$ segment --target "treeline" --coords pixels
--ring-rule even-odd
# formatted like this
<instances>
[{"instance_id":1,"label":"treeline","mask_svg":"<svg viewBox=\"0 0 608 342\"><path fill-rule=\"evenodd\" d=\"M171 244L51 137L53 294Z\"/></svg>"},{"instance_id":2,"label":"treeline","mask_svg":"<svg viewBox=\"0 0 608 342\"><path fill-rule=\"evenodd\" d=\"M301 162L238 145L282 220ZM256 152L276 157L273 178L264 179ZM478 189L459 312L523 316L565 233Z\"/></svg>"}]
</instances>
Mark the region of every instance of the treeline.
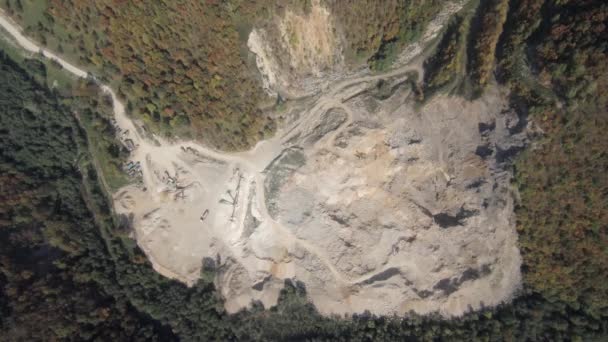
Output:
<instances>
[{"instance_id":1,"label":"treeline","mask_svg":"<svg viewBox=\"0 0 608 342\"><path fill-rule=\"evenodd\" d=\"M527 151L514 162L516 183L520 191L521 201L517 209L519 242L523 258L523 270L526 288L552 302L559 302L605 323L608 309L608 286L603 279L608 272L608 202L605 197L608 192L608 156L606 150L608 139L605 133L608 125L608 4L600 0L568 1L544 0L494 0L480 3L470 21L469 39L464 42L455 38L457 24L449 26L433 57L426 62L425 93L432 94L444 71L447 79L461 79L460 89L468 96L477 96L494 76L510 90L511 103L524 123L530 121L542 131L541 138L533 142L534 148ZM466 73L452 75L454 61L458 60L451 51L467 50Z\"/></svg>"},{"instance_id":2,"label":"treeline","mask_svg":"<svg viewBox=\"0 0 608 342\"><path fill-rule=\"evenodd\" d=\"M523 201L517 213L519 222L518 227L524 260L525 278L528 285L552 300L558 300L606 321L608 306L608 285L605 280L608 269L608 178L605 172L608 168L608 138L605 133L608 128L608 97L606 92L608 81L608 4L601 0L569 1L530 1L518 0L510 2L511 11L506 24L507 30L502 38L503 44L499 51L499 75L512 90L514 100L544 132L544 137L537 147L523 155L516 164L516 175Z\"/></svg>"},{"instance_id":3,"label":"treeline","mask_svg":"<svg viewBox=\"0 0 608 342\"><path fill-rule=\"evenodd\" d=\"M128 220L114 217L94 166L86 134L96 127L81 126L74 116L74 102L81 106L87 102L68 98L61 89L49 90L38 76L31 75L21 66L34 64L29 60L18 63L1 53L0 58L0 124L0 142L3 147L0 153L0 259L0 329L3 333L0 340L12 341L85 340L145 341L196 340L231 340L235 334L224 324L223 305L211 282L212 277L206 275L192 288L165 278L154 271L144 255L128 237Z\"/></svg>"},{"instance_id":4,"label":"treeline","mask_svg":"<svg viewBox=\"0 0 608 342\"><path fill-rule=\"evenodd\" d=\"M235 315L232 319L243 331L248 331L248 335L238 335L243 339L282 341L592 341L606 339L608 328L606 320L594 318L561 302L548 301L538 294L525 293L510 304L465 315L461 318L442 320L437 316L420 316L412 314L404 318L392 317L378 317L364 314L346 318L335 317L331 318L319 316L305 297L305 288L300 284L288 283L281 294L278 305L267 312L255 311Z\"/></svg>"},{"instance_id":5,"label":"treeline","mask_svg":"<svg viewBox=\"0 0 608 342\"><path fill-rule=\"evenodd\" d=\"M367 61L370 67L375 70L384 70L391 66L400 52L406 44L416 41L421 35L429 21L433 19L445 4L446 0L418 0L414 1L398 0L375 1L371 0L335 0L327 2L345 36L347 44L346 56L349 61L356 62Z\"/></svg>"},{"instance_id":6,"label":"treeline","mask_svg":"<svg viewBox=\"0 0 608 342\"><path fill-rule=\"evenodd\" d=\"M311 1L279 1L273 0L251 1L154 1L150 2L102 0L96 1L62 0L37 1L23 0L2 0L1 5L26 28L27 34L70 59L105 77L107 81L117 86L119 94L126 99L128 111L146 123L149 128L164 135L200 139L218 148L232 150L247 149L274 131L276 123L258 108L264 97L256 68L246 48L247 36L253 24L270 20L287 6L306 11ZM350 0L326 2L346 37L347 61L357 63L367 62L371 68L380 70L389 67L404 46L418 38L427 24L445 4L446 0L389 1Z\"/></svg>"}]
</instances>

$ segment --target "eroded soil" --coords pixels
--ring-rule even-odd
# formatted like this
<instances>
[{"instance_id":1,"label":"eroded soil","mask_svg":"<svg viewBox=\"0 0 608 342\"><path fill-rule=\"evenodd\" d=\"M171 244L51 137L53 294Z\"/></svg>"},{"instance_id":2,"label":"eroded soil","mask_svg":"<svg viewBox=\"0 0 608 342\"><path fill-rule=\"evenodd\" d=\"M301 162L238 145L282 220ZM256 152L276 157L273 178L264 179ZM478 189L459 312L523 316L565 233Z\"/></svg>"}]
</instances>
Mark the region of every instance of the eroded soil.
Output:
<instances>
[{"instance_id":1,"label":"eroded soil","mask_svg":"<svg viewBox=\"0 0 608 342\"><path fill-rule=\"evenodd\" d=\"M217 270L216 285L226 300L226 309L232 313L258 299L268 307L275 303L285 278L302 280L313 303L323 314L371 311L376 314L437 311L447 316L508 300L520 283L520 257L516 242L510 173L503 166L504 157L522 148L526 133L516 116L507 108L506 95L498 88L488 90L482 98L472 102L456 97L438 96L420 108L411 93L407 77L411 71L421 72L420 61L409 54L396 69L377 76L364 71L336 78L341 63L327 63L292 45L286 49L303 58L295 65L303 75L311 74L324 82L299 87L298 82L309 82L294 72L289 79L298 90L317 84L307 98L293 103L275 137L258 143L250 152L222 153L192 141L170 141L144 134L143 127L126 116L123 106L108 86L103 88L113 96L116 123L125 142L128 138L134 148L129 159L141 169L141 184L127 186L114 195L115 211L130 218L135 237L158 272L192 285L199 277L203 262ZM333 32L329 15L317 7L308 18L290 17L278 23L295 32L290 44L308 41L308 33ZM272 65L276 51L267 48L267 60L257 63L262 74L283 69ZM81 77L87 73L44 50L44 54ZM10 31L24 48L35 52L40 48L15 31ZM336 52L330 45L339 39L315 37L322 51ZM286 90L278 83L266 82L270 95ZM318 22L309 30L302 27L311 17ZM257 35L257 45L264 46L264 35ZM14 29L12 24L3 19L0 24Z\"/></svg>"}]
</instances>

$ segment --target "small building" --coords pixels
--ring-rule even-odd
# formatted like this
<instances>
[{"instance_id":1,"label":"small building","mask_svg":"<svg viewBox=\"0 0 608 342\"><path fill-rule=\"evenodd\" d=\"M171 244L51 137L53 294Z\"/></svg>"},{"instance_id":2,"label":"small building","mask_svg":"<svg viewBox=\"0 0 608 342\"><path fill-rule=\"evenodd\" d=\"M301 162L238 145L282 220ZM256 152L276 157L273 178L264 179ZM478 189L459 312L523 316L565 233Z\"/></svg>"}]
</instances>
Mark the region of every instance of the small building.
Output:
<instances>
[{"instance_id":1,"label":"small building","mask_svg":"<svg viewBox=\"0 0 608 342\"><path fill-rule=\"evenodd\" d=\"M132 139L125 139L124 142L124 144L128 151L132 151L136 148L135 147L134 143Z\"/></svg>"}]
</instances>

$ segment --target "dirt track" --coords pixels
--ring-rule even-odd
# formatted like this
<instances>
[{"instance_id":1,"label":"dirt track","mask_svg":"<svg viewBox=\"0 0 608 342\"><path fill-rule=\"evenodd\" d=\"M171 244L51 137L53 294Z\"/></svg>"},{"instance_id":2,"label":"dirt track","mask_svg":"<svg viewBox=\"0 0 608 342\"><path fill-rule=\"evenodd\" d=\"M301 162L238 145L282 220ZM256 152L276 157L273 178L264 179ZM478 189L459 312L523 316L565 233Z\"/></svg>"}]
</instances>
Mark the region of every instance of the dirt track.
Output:
<instances>
[{"instance_id":1,"label":"dirt track","mask_svg":"<svg viewBox=\"0 0 608 342\"><path fill-rule=\"evenodd\" d=\"M112 96L116 125L136 147L129 160L142 166L142 186L126 186L114 195L116 212L132 215L137 241L160 274L192 284L199 278L202 258L211 258L220 270L217 282L229 311L235 311L257 299L268 305L275 303L284 278L295 278L305 281L314 302L322 313L361 312L366 309L378 314L439 311L448 315L459 314L483 301L488 305L508 298L519 282L519 254L515 246L516 237L512 225L512 204L508 193L495 194L489 185L482 192L506 202L470 220L458 231L443 231L429 215L451 214L458 205L478 205L479 195L452 189L456 178L475 173L496 181L488 166L469 155L482 138L476 131L479 120L495 120L502 105L500 93L473 104L443 98L430 105L423 120L404 102L409 93L404 89L380 105L375 113L363 109L379 79L403 83L408 72L415 71L422 75L421 61L410 54L405 65L379 75L359 74L328 83L295 120L281 128L273 138L260 142L250 151L234 153L216 151L193 141L170 142L160 137L145 138L137 124L126 115L123 105L108 86L101 87ZM38 52L40 48L22 35L16 25L1 15L0 24L29 52ZM400 142L389 148L390 139L411 127L423 133L421 145ZM87 72L42 49L44 56L57 61L68 71L79 77L87 77ZM345 119L328 129L324 120L334 111L344 112ZM463 286L453 293L441 290L446 278ZM446 197L435 202L427 199L430 186L446 188L432 195ZM476 255L459 260L468 253L455 248L473 248ZM452 124L450 117L460 115L464 123ZM404 159L407 154L421 161L415 164ZM500 233L488 235L485 224ZM390 227L367 232L374 225ZM434 246L443 246L444 252L432 252ZM496 267L487 275L486 266ZM456 150L449 150L446 146L457 145ZM314 139L319 130L327 131ZM506 191L501 180L499 190Z\"/></svg>"}]
</instances>

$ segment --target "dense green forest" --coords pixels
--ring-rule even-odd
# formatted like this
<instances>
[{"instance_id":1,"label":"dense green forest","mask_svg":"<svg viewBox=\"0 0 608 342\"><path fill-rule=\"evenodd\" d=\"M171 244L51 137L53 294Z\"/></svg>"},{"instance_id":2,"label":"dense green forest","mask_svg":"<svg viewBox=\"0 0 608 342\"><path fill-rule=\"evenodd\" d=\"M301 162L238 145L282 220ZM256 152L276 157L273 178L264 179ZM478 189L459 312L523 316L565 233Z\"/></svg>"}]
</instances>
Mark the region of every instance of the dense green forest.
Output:
<instances>
[{"instance_id":1,"label":"dense green forest","mask_svg":"<svg viewBox=\"0 0 608 342\"><path fill-rule=\"evenodd\" d=\"M514 104L525 106L528 114L541 127L545 134L534 150L530 150L522 156L516 165L516 175L522 198L521 206L518 211L521 248L525 256L524 265L526 280L530 286L550 298L556 298L596 316L605 315L608 308L608 285L605 280L608 269L608 162L606 131L608 127L608 4L602 1L522 1L512 4L512 12L507 20L503 46L498 54L501 58L500 70L505 83L512 88ZM530 6L539 8L544 15L542 21L526 18L530 13ZM529 43L523 46L519 45L524 39Z\"/></svg>"},{"instance_id":2,"label":"dense green forest","mask_svg":"<svg viewBox=\"0 0 608 342\"><path fill-rule=\"evenodd\" d=\"M107 104L94 84L88 80L70 81L66 87L53 88L47 78L58 71L36 59L18 58L6 52L0 53L0 272L0 341L99 340L103 341L310 340L381 341L407 340L486 341L600 341L608 339L608 188L608 139L604 133L608 127L608 5L601 0L510 0L504 13L505 0L490 0L453 19L425 67L429 72L423 81L426 97L439 89L476 97L496 75L498 81L511 89L512 104L522 118L536 122L544 132L513 164L522 200L517 209L525 288L512 303L449 320L411 315L405 318L362 315L351 317L321 317L307 300L303 284L287 283L277 306L265 311L259 305L235 315L227 315L211 282L212 270L207 271L192 289L158 275L129 236L122 219L112 215L105 190L124 181L112 172L124 152L112 145ZM96 169L96 162L101 162L105 168Z\"/></svg>"}]
</instances>

